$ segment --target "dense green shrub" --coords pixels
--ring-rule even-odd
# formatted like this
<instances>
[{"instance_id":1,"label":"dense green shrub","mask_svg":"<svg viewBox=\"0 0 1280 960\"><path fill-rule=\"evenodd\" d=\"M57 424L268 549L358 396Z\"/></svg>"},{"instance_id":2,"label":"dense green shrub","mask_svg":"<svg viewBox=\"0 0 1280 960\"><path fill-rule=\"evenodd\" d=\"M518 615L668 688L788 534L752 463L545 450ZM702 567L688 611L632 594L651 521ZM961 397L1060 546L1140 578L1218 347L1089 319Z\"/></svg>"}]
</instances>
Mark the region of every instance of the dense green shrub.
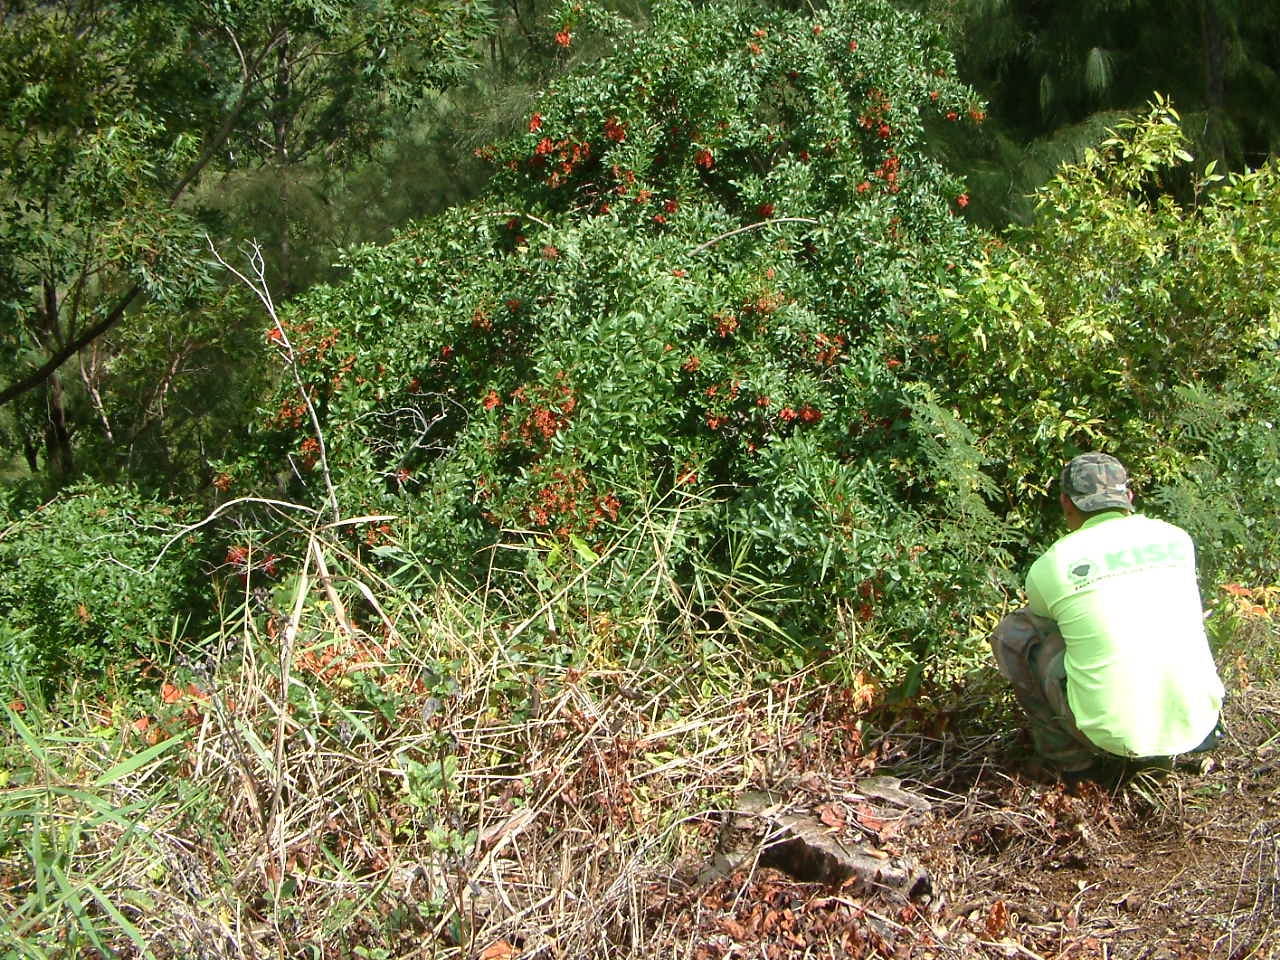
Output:
<instances>
[{"instance_id":1,"label":"dense green shrub","mask_svg":"<svg viewBox=\"0 0 1280 960\"><path fill-rule=\"evenodd\" d=\"M0 529L0 615L6 623L0 660L0 682L7 684L21 677L37 681L51 678L69 668L89 674L142 657L151 658L202 607L201 556L198 534L187 534L161 555L161 549L181 527L174 509L143 497L129 488L88 484L70 488L52 502L4 521Z\"/></svg>"},{"instance_id":2,"label":"dense green shrub","mask_svg":"<svg viewBox=\"0 0 1280 960\"><path fill-rule=\"evenodd\" d=\"M647 505L675 490L703 497L704 508L687 512L665 559L754 570L779 585L788 633L828 639L839 623L892 629L905 645L942 609L956 622L956 597L1003 567L1000 524L982 505L964 433L923 389L903 346L938 333L938 285L972 255L963 184L928 157L925 121L975 123L983 117L975 97L957 81L937 31L877 0L854 0L806 17L761 8L660 3L651 23L618 38L612 55L545 93L516 137L484 151L497 170L487 198L408 231L390 245L353 254L349 282L309 294L270 341L284 363L292 353L324 425L327 458L344 511L413 513L416 544L460 576L485 545L506 536L601 542L639 519ZM246 466L260 475L291 462L317 494L325 463L307 411L286 376L261 436L265 458ZM956 537L955 517L977 526Z\"/></svg>"}]
</instances>

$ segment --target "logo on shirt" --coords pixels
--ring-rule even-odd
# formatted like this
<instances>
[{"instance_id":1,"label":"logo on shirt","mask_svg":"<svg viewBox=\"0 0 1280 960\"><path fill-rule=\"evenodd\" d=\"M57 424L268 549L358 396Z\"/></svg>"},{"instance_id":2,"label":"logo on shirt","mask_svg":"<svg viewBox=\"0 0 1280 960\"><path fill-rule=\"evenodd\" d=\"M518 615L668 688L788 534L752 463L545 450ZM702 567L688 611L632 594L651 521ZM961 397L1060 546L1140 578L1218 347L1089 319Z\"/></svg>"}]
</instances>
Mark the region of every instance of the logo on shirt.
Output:
<instances>
[{"instance_id":1,"label":"logo on shirt","mask_svg":"<svg viewBox=\"0 0 1280 960\"><path fill-rule=\"evenodd\" d=\"M1079 583L1085 581L1093 567L1092 563L1087 561L1074 564L1069 568L1069 574L1073 581Z\"/></svg>"},{"instance_id":2,"label":"logo on shirt","mask_svg":"<svg viewBox=\"0 0 1280 960\"><path fill-rule=\"evenodd\" d=\"M1179 541L1160 542L1108 551L1094 556L1078 557L1067 565L1066 570L1072 585L1078 588L1108 577L1149 569L1190 564L1191 559L1187 554L1185 544Z\"/></svg>"}]
</instances>

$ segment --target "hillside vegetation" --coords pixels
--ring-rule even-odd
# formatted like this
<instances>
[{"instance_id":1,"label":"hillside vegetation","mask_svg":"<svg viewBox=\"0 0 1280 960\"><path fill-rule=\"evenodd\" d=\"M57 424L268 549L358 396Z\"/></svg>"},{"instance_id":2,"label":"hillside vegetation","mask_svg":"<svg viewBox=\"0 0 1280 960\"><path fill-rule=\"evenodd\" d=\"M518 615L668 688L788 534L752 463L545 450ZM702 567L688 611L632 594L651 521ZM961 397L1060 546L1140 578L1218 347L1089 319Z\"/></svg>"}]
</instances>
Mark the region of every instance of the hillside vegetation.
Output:
<instances>
[{"instance_id":1,"label":"hillside vegetation","mask_svg":"<svg viewBox=\"0 0 1280 960\"><path fill-rule=\"evenodd\" d=\"M938 133L984 123L986 105L958 79L940 29L881 0L842 0L807 16L764 7L662 3L637 27L585 3L557 11L554 44L607 51L546 89L512 136L477 151L493 173L480 197L345 255L339 279L277 302L272 259L259 248L212 251L256 312L254 412L212 462L207 499L170 502L132 486L85 481L44 499L32 483L0 487L0 675L9 723L0 759L0 867L10 921L0 943L15 956L305 953L315 956L640 955L657 942L643 892L674 863L694 863L742 787L809 768L852 778L893 764L887 729L937 730L955 716L976 731L1012 726L987 664L986 632L1017 600L1028 561L1060 533L1050 478L1075 453L1102 448L1127 463L1143 510L1185 526L1197 542L1204 597L1219 658L1265 680L1272 656L1280 535L1280 180L1274 165L1223 176L1190 155L1175 107L1157 95L1143 115L1123 121L1037 193L1033 221L999 236L968 222L966 181L938 158ZM475 891L488 870L508 914ZM1172 178L1195 186L1182 200L1165 189Z\"/></svg>"}]
</instances>

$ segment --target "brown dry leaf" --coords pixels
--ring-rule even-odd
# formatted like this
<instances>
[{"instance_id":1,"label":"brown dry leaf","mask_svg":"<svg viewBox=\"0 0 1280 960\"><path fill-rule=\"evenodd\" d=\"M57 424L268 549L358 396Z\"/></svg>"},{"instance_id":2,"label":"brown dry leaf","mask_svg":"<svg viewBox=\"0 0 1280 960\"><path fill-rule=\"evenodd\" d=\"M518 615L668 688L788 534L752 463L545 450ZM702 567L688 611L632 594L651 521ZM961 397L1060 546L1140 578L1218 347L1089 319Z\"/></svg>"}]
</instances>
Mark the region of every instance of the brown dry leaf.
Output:
<instances>
[{"instance_id":1,"label":"brown dry leaf","mask_svg":"<svg viewBox=\"0 0 1280 960\"><path fill-rule=\"evenodd\" d=\"M719 925L723 931L735 940L741 942L746 940L747 936L747 931L741 924L731 918L725 918L719 919Z\"/></svg>"},{"instance_id":2,"label":"brown dry leaf","mask_svg":"<svg viewBox=\"0 0 1280 960\"><path fill-rule=\"evenodd\" d=\"M820 821L826 826L837 830L842 829L847 825L843 805L836 803L827 803L816 808Z\"/></svg>"},{"instance_id":3,"label":"brown dry leaf","mask_svg":"<svg viewBox=\"0 0 1280 960\"><path fill-rule=\"evenodd\" d=\"M873 808L865 804L858 804L855 808L855 814L859 823L874 832L878 833L884 829L887 821L877 816Z\"/></svg>"},{"instance_id":4,"label":"brown dry leaf","mask_svg":"<svg viewBox=\"0 0 1280 960\"><path fill-rule=\"evenodd\" d=\"M1008 930L1009 924L1009 917L1006 904L1001 898L992 903L985 922L985 929L989 939L995 940L1004 936Z\"/></svg>"},{"instance_id":5,"label":"brown dry leaf","mask_svg":"<svg viewBox=\"0 0 1280 960\"><path fill-rule=\"evenodd\" d=\"M173 704L183 697L183 690L165 681L161 687L162 701L166 704Z\"/></svg>"},{"instance_id":6,"label":"brown dry leaf","mask_svg":"<svg viewBox=\"0 0 1280 960\"><path fill-rule=\"evenodd\" d=\"M499 940L487 947L478 955L478 960L508 960L516 954L516 949L508 942L504 940Z\"/></svg>"},{"instance_id":7,"label":"brown dry leaf","mask_svg":"<svg viewBox=\"0 0 1280 960\"><path fill-rule=\"evenodd\" d=\"M1236 682L1242 688L1248 687L1250 683L1250 679L1243 653L1236 658Z\"/></svg>"},{"instance_id":8,"label":"brown dry leaf","mask_svg":"<svg viewBox=\"0 0 1280 960\"><path fill-rule=\"evenodd\" d=\"M875 703L879 696L879 690L875 683L868 678L865 673L860 671L856 676L851 691L851 705L855 711L860 712L867 710Z\"/></svg>"}]
</instances>

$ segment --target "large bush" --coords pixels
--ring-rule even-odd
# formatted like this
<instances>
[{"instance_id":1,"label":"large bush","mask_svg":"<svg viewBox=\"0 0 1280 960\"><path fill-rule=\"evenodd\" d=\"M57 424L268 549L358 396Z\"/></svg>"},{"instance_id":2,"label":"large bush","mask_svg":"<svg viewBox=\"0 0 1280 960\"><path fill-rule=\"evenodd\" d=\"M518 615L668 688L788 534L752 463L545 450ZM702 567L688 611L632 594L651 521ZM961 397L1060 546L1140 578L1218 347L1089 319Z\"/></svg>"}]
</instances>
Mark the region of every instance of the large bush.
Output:
<instances>
[{"instance_id":1,"label":"large bush","mask_svg":"<svg viewBox=\"0 0 1280 960\"><path fill-rule=\"evenodd\" d=\"M1214 547L1212 564L1242 557L1251 513L1270 504L1271 488L1230 501L1240 512L1178 509L1196 476L1239 492L1243 473L1271 470L1276 442L1258 431L1274 401L1273 249L1265 225L1276 202L1271 172L1236 180L1184 210L1160 192L1159 173L1183 151L1167 110L1122 132L1045 190L1039 222L1007 242L975 234L961 217L965 186L929 157L929 126L982 121L982 108L955 78L935 30L874 0L854 0L807 17L760 9L659 4L653 22L616 39L612 55L545 93L517 135L484 151L496 168L487 198L352 256L350 281L311 293L266 340L284 367L295 365L323 431L286 377L260 432L261 454L243 468L322 494L327 471L343 512L399 514L400 523L367 529L364 540L403 563L400 548L464 581L515 591L543 583L561 542L584 558L675 505L678 518L624 551L627 564L663 564L702 624L754 625L805 643L832 643L888 673L928 663L951 667L983 653L972 627L1012 598L1031 554L1061 531L1045 487L1061 462L1083 448L1109 448L1131 463L1145 493ZM637 602L622 576L608 578L557 626ZM572 44L590 29L588 12L571 6L556 28ZM1205 390L1238 419L1218 418L1205 435Z\"/></svg>"},{"instance_id":2,"label":"large bush","mask_svg":"<svg viewBox=\"0 0 1280 960\"><path fill-rule=\"evenodd\" d=\"M534 104L520 134L485 151L497 170L487 199L409 230L392 244L353 255L349 282L308 296L271 340L283 363L295 359L324 426L324 450L287 376L261 439L268 464L283 472L287 455L314 492L327 462L345 510L413 514L417 547L462 575L481 547L503 537L568 539L595 546L639 520L653 503L674 495L697 499L663 552L665 561L748 571L770 583L785 631L823 639L873 622L908 640L958 602L1000 565L1000 526L979 497L983 482L964 430L917 380L905 345L937 335L938 287L971 252L963 183L929 158L926 126L981 121L981 107L957 80L937 31L877 0L853 0L808 17L736 5L659 4L651 23L620 36L610 57L563 81ZM575 43L590 23L558 23Z\"/></svg>"}]
</instances>

